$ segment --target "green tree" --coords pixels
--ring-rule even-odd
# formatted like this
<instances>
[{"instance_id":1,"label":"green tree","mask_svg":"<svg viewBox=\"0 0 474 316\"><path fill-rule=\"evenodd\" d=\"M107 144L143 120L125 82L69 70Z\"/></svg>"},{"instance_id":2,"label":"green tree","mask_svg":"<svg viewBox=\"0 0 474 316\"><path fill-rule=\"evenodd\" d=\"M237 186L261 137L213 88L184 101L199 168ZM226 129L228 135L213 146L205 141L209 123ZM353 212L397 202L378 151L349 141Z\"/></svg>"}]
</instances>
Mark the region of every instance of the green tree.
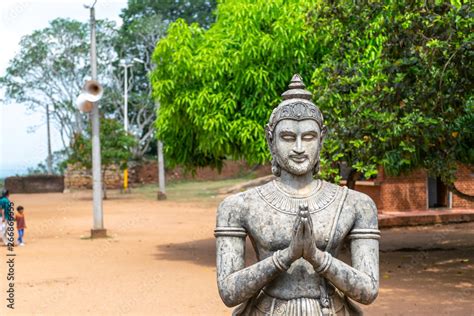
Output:
<instances>
[{"instance_id":1,"label":"green tree","mask_svg":"<svg viewBox=\"0 0 474 316\"><path fill-rule=\"evenodd\" d=\"M141 159L144 155L156 152L156 144L152 142L155 138L154 127L154 122L156 118L156 105L152 95L152 90L148 75L154 67L151 58L154 49L159 40L163 37L169 24L179 18L184 18L188 23L196 22L206 27L215 19L211 12L215 7L215 1L200 0L196 1L166 1L129 1L127 7L122 10L121 16L123 21L115 47L120 58L132 60L136 58L142 61L142 63L135 62L128 72L128 92L129 96L128 105L128 117L132 134L137 138L137 145L133 149L134 159ZM123 96L123 84L124 70L116 60L114 75L116 84L113 90L115 95L111 102L107 102L111 113L114 113L116 118L123 122L123 108L115 105Z\"/></svg>"},{"instance_id":2,"label":"green tree","mask_svg":"<svg viewBox=\"0 0 474 316\"><path fill-rule=\"evenodd\" d=\"M458 195L470 198L457 190L454 185L457 163L461 162L472 166L474 162L474 139L472 129L474 123L472 94L473 78L467 69L472 69L472 8L466 5L456 7L444 2L439 4L422 1L394 1L388 4L375 3L362 6L352 2L342 2L329 8L313 10L312 19L315 30L325 30L334 43L333 48L313 74L314 89L319 93L318 103L327 117L333 132L329 137L324 154L328 173L338 174L338 162L346 161L351 168L349 180L352 186L361 173L367 178L376 174L378 165L382 165L389 174L395 175L418 168L425 168L433 177L439 177Z\"/></svg>"},{"instance_id":3,"label":"green tree","mask_svg":"<svg viewBox=\"0 0 474 316\"><path fill-rule=\"evenodd\" d=\"M9 102L13 101L26 105L31 111L39 111L44 113L48 132L47 139L50 144L50 123L55 124L60 133L65 148L74 134L80 132L85 124L86 116L77 111L74 103L90 73L89 25L74 20L58 18L50 22L49 26L25 36L21 39L19 52L9 63L5 76L0 77L0 86L5 87L5 100ZM97 21L97 48L99 81L107 84L111 68L109 62L116 55L111 48L116 34L114 23L107 21ZM51 174L52 168L52 154L49 146L48 170Z\"/></svg>"},{"instance_id":4,"label":"green tree","mask_svg":"<svg viewBox=\"0 0 474 316\"><path fill-rule=\"evenodd\" d=\"M104 178L106 171L114 166L123 170L127 167L127 163L132 157L132 149L136 144L136 139L131 135L124 132L122 124L113 119L107 118L101 118L101 125L100 141L101 147L102 181L103 185L104 199L107 199L105 180ZM65 163L70 164L79 164L88 169L92 169L92 153L91 128L89 127L86 131L85 135L80 134L76 134L71 146L71 153Z\"/></svg>"},{"instance_id":5,"label":"green tree","mask_svg":"<svg viewBox=\"0 0 474 316\"><path fill-rule=\"evenodd\" d=\"M318 1L223 1L218 7L218 20L206 31L196 24L188 25L182 19L170 25L167 37L159 42L154 55L156 67L151 76L155 95L162 104L156 125L159 138L169 145L165 149L167 158L173 163L191 168L208 165L220 167L226 157L243 158L252 163L262 163L270 159L263 134L263 126L279 99L293 73L298 72L308 79L324 52L312 27L306 21L305 15Z\"/></svg>"},{"instance_id":6,"label":"green tree","mask_svg":"<svg viewBox=\"0 0 474 316\"><path fill-rule=\"evenodd\" d=\"M185 20L188 24L197 23L204 28L208 28L215 19L212 13L216 6L216 0L129 0L127 8L123 10L120 15L123 21L124 28L128 28L129 25L133 25L136 21L144 17L157 16L161 16L163 21L167 24L175 21L180 18Z\"/></svg>"},{"instance_id":7,"label":"green tree","mask_svg":"<svg viewBox=\"0 0 474 316\"><path fill-rule=\"evenodd\" d=\"M134 159L139 160L147 153L149 153L151 145L155 135L154 128L154 121L156 117L156 106L152 96L152 91L149 79L148 74L153 68L151 57L153 50L160 38L164 36L167 27L159 16L154 15L141 17L131 22L126 28L122 27L119 31L119 35L115 44L115 48L120 59L126 60L132 67L127 67L128 77L128 117L131 134L137 139L136 145L132 150ZM123 104L124 86L124 67L120 66L119 59L113 62L114 67L113 76L113 97L106 101L107 112L112 113L120 121L124 120Z\"/></svg>"},{"instance_id":8,"label":"green tree","mask_svg":"<svg viewBox=\"0 0 474 316\"><path fill-rule=\"evenodd\" d=\"M473 113L472 88L472 24L472 6L459 3L420 1L387 1L382 3L360 4L356 1L325 2L308 0L292 1L229 1L219 4L217 11L218 19L207 31L197 25L188 25L182 20L170 25L167 37L157 45L154 56L157 67L151 76L155 95L163 104L156 124L158 136L169 144L165 153L172 162L190 167L207 165L218 166L228 157L243 158L250 162L266 162L269 157L262 129L272 110L280 101L280 97L293 73L300 73L314 94L314 100L321 107L330 130L322 155L322 177L339 180L340 165L346 162L351 169L349 186L360 174L368 178L376 175L378 166L382 164L389 173L396 174L422 167L440 178L452 188L457 161L473 165L472 117Z\"/></svg>"}]
</instances>

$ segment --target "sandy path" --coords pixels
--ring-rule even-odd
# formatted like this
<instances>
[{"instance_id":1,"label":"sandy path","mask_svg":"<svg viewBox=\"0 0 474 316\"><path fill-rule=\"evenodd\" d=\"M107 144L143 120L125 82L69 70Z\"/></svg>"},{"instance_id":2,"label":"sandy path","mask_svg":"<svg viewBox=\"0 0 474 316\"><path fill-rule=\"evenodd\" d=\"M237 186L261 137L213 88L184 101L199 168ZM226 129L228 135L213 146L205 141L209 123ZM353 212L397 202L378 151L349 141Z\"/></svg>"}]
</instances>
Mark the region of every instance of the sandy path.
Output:
<instances>
[{"instance_id":1,"label":"sandy path","mask_svg":"<svg viewBox=\"0 0 474 316\"><path fill-rule=\"evenodd\" d=\"M5 248L1 247L0 274L0 315L230 315L231 310L225 307L218 296L215 279L215 255L213 234L216 202L182 202L143 200L133 196L122 196L115 194L113 199L104 202L105 225L111 238L96 240L87 239L92 224L90 192L76 192L65 194L45 194L13 195L12 200L24 206L28 228L25 235L26 247L15 247L15 311L6 308L7 270ZM382 278L380 296L373 305L365 308L367 315L401 315L409 312L415 315L474 315L472 302L474 269L474 242L473 223L440 227L385 230L381 258L381 270ZM432 251L424 251L419 248L428 248Z\"/></svg>"}]
</instances>

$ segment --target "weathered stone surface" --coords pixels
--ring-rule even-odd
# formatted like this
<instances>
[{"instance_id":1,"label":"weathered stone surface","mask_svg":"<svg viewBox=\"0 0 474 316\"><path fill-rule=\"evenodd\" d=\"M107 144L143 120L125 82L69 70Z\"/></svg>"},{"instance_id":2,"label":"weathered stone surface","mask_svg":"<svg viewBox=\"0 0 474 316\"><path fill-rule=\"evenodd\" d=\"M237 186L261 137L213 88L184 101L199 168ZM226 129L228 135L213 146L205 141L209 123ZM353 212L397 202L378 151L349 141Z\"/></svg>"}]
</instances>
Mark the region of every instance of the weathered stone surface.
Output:
<instances>
[{"instance_id":1,"label":"weathered stone surface","mask_svg":"<svg viewBox=\"0 0 474 316\"><path fill-rule=\"evenodd\" d=\"M319 168L319 154L326 131L321 111L310 101L310 93L305 91L300 76L294 76L290 85L290 90L284 93L284 101L273 111L266 129L266 135L272 155L272 171L277 178L271 182L231 196L225 199L218 208L215 233L217 253L217 280L220 296L227 306L238 306L233 315L356 315L362 313L350 299L368 305L377 297L379 282L379 233L377 219L377 210L374 203L367 195L323 181L312 179ZM257 255L258 263L245 267L245 239L248 235ZM346 242L350 244L351 266L338 258L340 247Z\"/></svg>"}]
</instances>

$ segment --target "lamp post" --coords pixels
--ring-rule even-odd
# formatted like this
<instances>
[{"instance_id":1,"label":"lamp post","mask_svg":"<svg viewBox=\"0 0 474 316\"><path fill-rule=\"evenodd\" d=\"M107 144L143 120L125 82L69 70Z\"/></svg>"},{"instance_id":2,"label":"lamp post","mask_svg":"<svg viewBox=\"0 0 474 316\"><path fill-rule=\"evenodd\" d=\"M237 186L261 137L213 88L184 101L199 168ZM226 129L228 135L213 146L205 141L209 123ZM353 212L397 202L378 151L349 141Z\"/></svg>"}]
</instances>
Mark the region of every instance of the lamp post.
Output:
<instances>
[{"instance_id":1,"label":"lamp post","mask_svg":"<svg viewBox=\"0 0 474 316\"><path fill-rule=\"evenodd\" d=\"M124 68L124 129L127 134L128 131L128 68L132 67L134 62L144 63L145 62L137 58L132 58L134 59L121 59L120 62L120 66ZM128 167L126 167L123 174L123 192L127 192L128 190Z\"/></svg>"}]
</instances>

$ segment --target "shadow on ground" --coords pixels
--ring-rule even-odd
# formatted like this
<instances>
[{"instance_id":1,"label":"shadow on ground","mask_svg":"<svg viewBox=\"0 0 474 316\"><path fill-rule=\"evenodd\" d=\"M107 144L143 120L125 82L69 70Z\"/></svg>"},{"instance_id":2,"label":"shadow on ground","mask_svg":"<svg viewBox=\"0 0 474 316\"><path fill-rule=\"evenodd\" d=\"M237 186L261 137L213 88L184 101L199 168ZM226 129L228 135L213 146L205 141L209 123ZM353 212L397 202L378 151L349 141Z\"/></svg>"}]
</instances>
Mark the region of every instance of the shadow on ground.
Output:
<instances>
[{"instance_id":1,"label":"shadow on ground","mask_svg":"<svg viewBox=\"0 0 474 316\"><path fill-rule=\"evenodd\" d=\"M154 256L156 260L184 261L188 261L200 265L216 267L216 247L214 238L210 238L180 243L172 243L164 245L158 245L156 248L157 252ZM256 256L249 240L247 239L246 247L247 251L246 259L246 263L249 264L256 262Z\"/></svg>"}]
</instances>

